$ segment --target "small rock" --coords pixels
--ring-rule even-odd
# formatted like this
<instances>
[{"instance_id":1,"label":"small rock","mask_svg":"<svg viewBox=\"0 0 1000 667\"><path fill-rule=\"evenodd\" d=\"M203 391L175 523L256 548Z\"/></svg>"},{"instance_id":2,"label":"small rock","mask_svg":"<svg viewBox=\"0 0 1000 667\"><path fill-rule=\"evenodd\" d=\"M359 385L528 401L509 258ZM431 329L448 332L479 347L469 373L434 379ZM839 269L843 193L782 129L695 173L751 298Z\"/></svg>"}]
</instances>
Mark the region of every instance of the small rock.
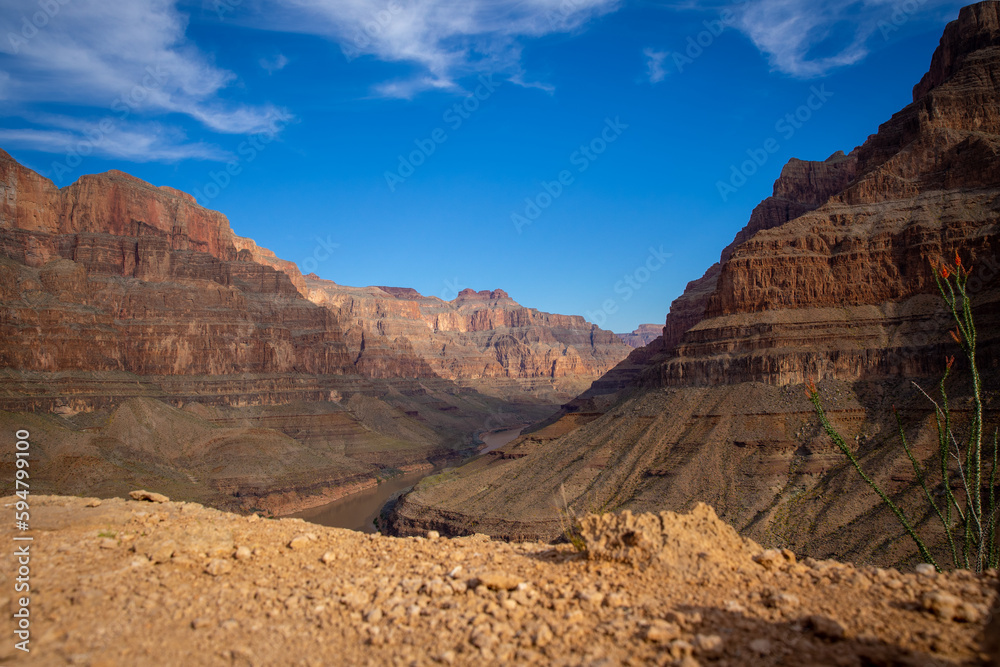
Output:
<instances>
[{"instance_id":1,"label":"small rock","mask_svg":"<svg viewBox=\"0 0 1000 667\"><path fill-rule=\"evenodd\" d=\"M310 540L308 535L299 535L292 539L288 544L288 548L295 550L301 549L306 547L313 540Z\"/></svg>"},{"instance_id":2,"label":"small rock","mask_svg":"<svg viewBox=\"0 0 1000 667\"><path fill-rule=\"evenodd\" d=\"M695 636L694 644L695 648L701 653L708 657L717 657L722 654L723 646L723 641L721 637L717 635L702 635L700 634Z\"/></svg>"},{"instance_id":3,"label":"small rock","mask_svg":"<svg viewBox=\"0 0 1000 667\"><path fill-rule=\"evenodd\" d=\"M750 642L749 647L751 650L761 656L766 656L770 654L772 649L772 644L768 639L760 638Z\"/></svg>"},{"instance_id":4,"label":"small rock","mask_svg":"<svg viewBox=\"0 0 1000 667\"><path fill-rule=\"evenodd\" d=\"M796 608L800 605L800 601L798 597L793 594L783 593L775 591L770 591L763 596L763 602L768 607L783 610L790 610Z\"/></svg>"},{"instance_id":5,"label":"small rock","mask_svg":"<svg viewBox=\"0 0 1000 667\"><path fill-rule=\"evenodd\" d=\"M845 634L845 630L841 623L836 620L826 616L818 615L814 615L807 618L806 625L811 628L816 635L820 637L832 640L842 640Z\"/></svg>"},{"instance_id":6,"label":"small rock","mask_svg":"<svg viewBox=\"0 0 1000 667\"><path fill-rule=\"evenodd\" d=\"M101 499L93 498L88 501L85 505L85 507L90 508L99 507L102 503Z\"/></svg>"},{"instance_id":7,"label":"small rock","mask_svg":"<svg viewBox=\"0 0 1000 667\"><path fill-rule=\"evenodd\" d=\"M643 631L643 638L650 642L663 643L669 642L680 637L681 631L678 625L665 621L659 620L654 622Z\"/></svg>"},{"instance_id":8,"label":"small rock","mask_svg":"<svg viewBox=\"0 0 1000 667\"><path fill-rule=\"evenodd\" d=\"M136 501L146 501L156 503L162 503L169 502L169 498L167 496L157 493L144 490L134 490L129 493L129 496Z\"/></svg>"},{"instance_id":9,"label":"small rock","mask_svg":"<svg viewBox=\"0 0 1000 667\"><path fill-rule=\"evenodd\" d=\"M686 658L690 658L693 651L693 646L688 642L677 638L670 643L669 652L673 659L681 661Z\"/></svg>"},{"instance_id":10,"label":"small rock","mask_svg":"<svg viewBox=\"0 0 1000 667\"><path fill-rule=\"evenodd\" d=\"M921 604L924 610L929 611L943 620L949 621L954 620L962 603L962 601L954 596L939 590L926 592L921 599Z\"/></svg>"},{"instance_id":11,"label":"small rock","mask_svg":"<svg viewBox=\"0 0 1000 667\"><path fill-rule=\"evenodd\" d=\"M325 564L329 564L337 559L337 554L331 551L327 551L321 556L320 561Z\"/></svg>"},{"instance_id":12,"label":"small rock","mask_svg":"<svg viewBox=\"0 0 1000 667\"><path fill-rule=\"evenodd\" d=\"M937 575L937 569L932 565L928 563L921 563L916 566L915 571L918 575L927 576L931 577Z\"/></svg>"},{"instance_id":13,"label":"small rock","mask_svg":"<svg viewBox=\"0 0 1000 667\"><path fill-rule=\"evenodd\" d=\"M782 551L775 549L769 549L753 557L753 561L758 563L767 570L774 570L786 563L786 558Z\"/></svg>"},{"instance_id":14,"label":"small rock","mask_svg":"<svg viewBox=\"0 0 1000 667\"><path fill-rule=\"evenodd\" d=\"M211 625L211 620L206 617L199 617L192 620L191 625L192 629L200 629Z\"/></svg>"},{"instance_id":15,"label":"small rock","mask_svg":"<svg viewBox=\"0 0 1000 667\"><path fill-rule=\"evenodd\" d=\"M115 539L111 538L103 538L98 546L102 549L113 549L117 547L118 543Z\"/></svg>"},{"instance_id":16,"label":"small rock","mask_svg":"<svg viewBox=\"0 0 1000 667\"><path fill-rule=\"evenodd\" d=\"M234 554L234 558L238 560L247 560L252 557L252 553L250 549L246 546L239 546Z\"/></svg>"},{"instance_id":17,"label":"small rock","mask_svg":"<svg viewBox=\"0 0 1000 667\"><path fill-rule=\"evenodd\" d=\"M375 624L379 622L383 617L383 611L377 607L370 610L365 616L365 620L369 623Z\"/></svg>"},{"instance_id":18,"label":"small rock","mask_svg":"<svg viewBox=\"0 0 1000 667\"><path fill-rule=\"evenodd\" d=\"M233 568L231 561L217 558L211 560L206 566L204 572L213 576L219 576L230 573Z\"/></svg>"},{"instance_id":19,"label":"small rock","mask_svg":"<svg viewBox=\"0 0 1000 667\"><path fill-rule=\"evenodd\" d=\"M512 590L516 589L522 580L517 577L503 573L494 572L481 575L477 578L481 584L492 590Z\"/></svg>"},{"instance_id":20,"label":"small rock","mask_svg":"<svg viewBox=\"0 0 1000 667\"><path fill-rule=\"evenodd\" d=\"M438 531L433 530L429 530L428 532L427 530L426 536L428 540L436 540L440 538L440 535Z\"/></svg>"},{"instance_id":21,"label":"small rock","mask_svg":"<svg viewBox=\"0 0 1000 667\"><path fill-rule=\"evenodd\" d=\"M541 648L545 646L551 642L554 636L549 625L543 622L536 631L533 637L533 641L534 645Z\"/></svg>"}]
</instances>

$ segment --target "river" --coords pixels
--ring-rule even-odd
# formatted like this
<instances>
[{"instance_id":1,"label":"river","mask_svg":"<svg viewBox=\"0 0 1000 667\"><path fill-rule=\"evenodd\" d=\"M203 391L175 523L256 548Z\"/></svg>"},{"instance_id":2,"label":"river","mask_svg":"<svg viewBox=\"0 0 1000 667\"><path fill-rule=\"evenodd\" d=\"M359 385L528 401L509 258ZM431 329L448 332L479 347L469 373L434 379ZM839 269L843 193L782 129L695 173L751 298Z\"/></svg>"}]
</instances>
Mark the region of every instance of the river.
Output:
<instances>
[{"instance_id":1,"label":"river","mask_svg":"<svg viewBox=\"0 0 1000 667\"><path fill-rule=\"evenodd\" d=\"M440 471L443 467L407 473L384 481L376 487L359 492L330 503L289 515L319 525L345 528L370 533L376 532L375 520L384 505L394 496L408 491L425 477ZM488 453L514 440L522 432L520 428L479 434L481 439L486 445L478 454Z\"/></svg>"}]
</instances>

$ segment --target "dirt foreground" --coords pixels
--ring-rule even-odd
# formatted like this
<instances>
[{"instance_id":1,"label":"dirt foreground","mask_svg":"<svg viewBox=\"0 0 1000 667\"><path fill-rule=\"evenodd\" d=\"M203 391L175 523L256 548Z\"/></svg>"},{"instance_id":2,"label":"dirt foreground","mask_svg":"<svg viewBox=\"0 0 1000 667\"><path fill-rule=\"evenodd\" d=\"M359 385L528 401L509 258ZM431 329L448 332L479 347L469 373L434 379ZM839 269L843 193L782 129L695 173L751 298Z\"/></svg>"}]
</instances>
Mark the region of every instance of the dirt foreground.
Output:
<instances>
[{"instance_id":1,"label":"dirt foreground","mask_svg":"<svg viewBox=\"0 0 1000 667\"><path fill-rule=\"evenodd\" d=\"M978 664L993 659L981 652L990 608L996 604L997 575L910 573L796 558L791 552L765 551L720 521L710 507L701 504L690 514L590 516L579 524L588 553L539 543L506 544L480 536L460 538L391 538L317 526L296 519L270 520L232 515L189 503L31 496L31 531L17 532L4 521L3 540L17 548L30 543L30 654L16 648L18 560L9 547L0 561L0 603L11 611L0 622L0 664L58 665L482 664L486 663L740 665L907 665ZM13 515L14 497L2 500Z\"/></svg>"}]
</instances>

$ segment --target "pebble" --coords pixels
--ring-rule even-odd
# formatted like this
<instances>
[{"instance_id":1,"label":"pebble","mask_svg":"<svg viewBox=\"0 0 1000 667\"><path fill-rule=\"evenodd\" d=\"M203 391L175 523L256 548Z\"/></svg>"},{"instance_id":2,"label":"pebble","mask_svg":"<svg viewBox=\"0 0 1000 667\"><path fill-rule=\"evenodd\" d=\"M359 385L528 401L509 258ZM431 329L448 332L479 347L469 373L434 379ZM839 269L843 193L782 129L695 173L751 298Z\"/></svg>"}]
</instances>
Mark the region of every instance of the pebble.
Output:
<instances>
[{"instance_id":1,"label":"pebble","mask_svg":"<svg viewBox=\"0 0 1000 667\"><path fill-rule=\"evenodd\" d=\"M657 620L647 627L643 634L643 638L650 642L664 643L669 642L680 637L681 631L679 625L665 621Z\"/></svg>"},{"instance_id":2,"label":"pebble","mask_svg":"<svg viewBox=\"0 0 1000 667\"><path fill-rule=\"evenodd\" d=\"M845 632L843 625L836 620L822 615L814 615L807 618L807 624L817 636L827 639L834 640L839 640L844 638Z\"/></svg>"},{"instance_id":3,"label":"pebble","mask_svg":"<svg viewBox=\"0 0 1000 667\"><path fill-rule=\"evenodd\" d=\"M144 501L156 503L164 503L169 502L169 498L166 496L155 492L151 492L144 490L134 490L129 493L129 496L136 501Z\"/></svg>"},{"instance_id":4,"label":"pebble","mask_svg":"<svg viewBox=\"0 0 1000 667\"><path fill-rule=\"evenodd\" d=\"M760 639L756 639L750 642L749 646L750 650L761 656L765 656L770 655L772 648L772 644L770 640L761 638Z\"/></svg>"},{"instance_id":5,"label":"pebble","mask_svg":"<svg viewBox=\"0 0 1000 667\"><path fill-rule=\"evenodd\" d=\"M205 567L204 572L213 576L220 576L232 572L233 568L231 561L217 558L211 560Z\"/></svg>"},{"instance_id":6,"label":"pebble","mask_svg":"<svg viewBox=\"0 0 1000 667\"><path fill-rule=\"evenodd\" d=\"M498 572L484 573L478 577L479 582L488 589L495 590L515 590L522 581L520 578L507 574Z\"/></svg>"}]
</instances>

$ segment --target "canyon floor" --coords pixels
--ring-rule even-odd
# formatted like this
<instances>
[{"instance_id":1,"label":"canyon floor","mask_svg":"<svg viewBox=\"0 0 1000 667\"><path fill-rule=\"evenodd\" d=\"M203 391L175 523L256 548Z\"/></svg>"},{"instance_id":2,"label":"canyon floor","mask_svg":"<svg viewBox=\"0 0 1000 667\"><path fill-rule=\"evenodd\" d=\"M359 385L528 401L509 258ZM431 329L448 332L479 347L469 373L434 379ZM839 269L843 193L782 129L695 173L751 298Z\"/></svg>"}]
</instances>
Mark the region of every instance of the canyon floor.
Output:
<instances>
[{"instance_id":1,"label":"canyon floor","mask_svg":"<svg viewBox=\"0 0 1000 667\"><path fill-rule=\"evenodd\" d=\"M700 504L689 514L587 516L580 523L585 553L569 545L495 542L484 536L392 538L312 525L296 519L269 520L235 515L189 503L31 496L30 563L31 653L15 650L11 614L0 620L2 664L66 665L468 664L490 662L531 664L894 665L982 664L984 636L1000 636L996 623L984 632L996 599L997 573L907 573L795 557L790 551L764 550L720 521L710 507ZM6 597L14 590L15 557L6 549L0 569L0 589ZM18 600L0 599L14 613ZM5 526L4 538L12 545L13 529ZM2 500L11 512L15 497Z\"/></svg>"}]
</instances>

